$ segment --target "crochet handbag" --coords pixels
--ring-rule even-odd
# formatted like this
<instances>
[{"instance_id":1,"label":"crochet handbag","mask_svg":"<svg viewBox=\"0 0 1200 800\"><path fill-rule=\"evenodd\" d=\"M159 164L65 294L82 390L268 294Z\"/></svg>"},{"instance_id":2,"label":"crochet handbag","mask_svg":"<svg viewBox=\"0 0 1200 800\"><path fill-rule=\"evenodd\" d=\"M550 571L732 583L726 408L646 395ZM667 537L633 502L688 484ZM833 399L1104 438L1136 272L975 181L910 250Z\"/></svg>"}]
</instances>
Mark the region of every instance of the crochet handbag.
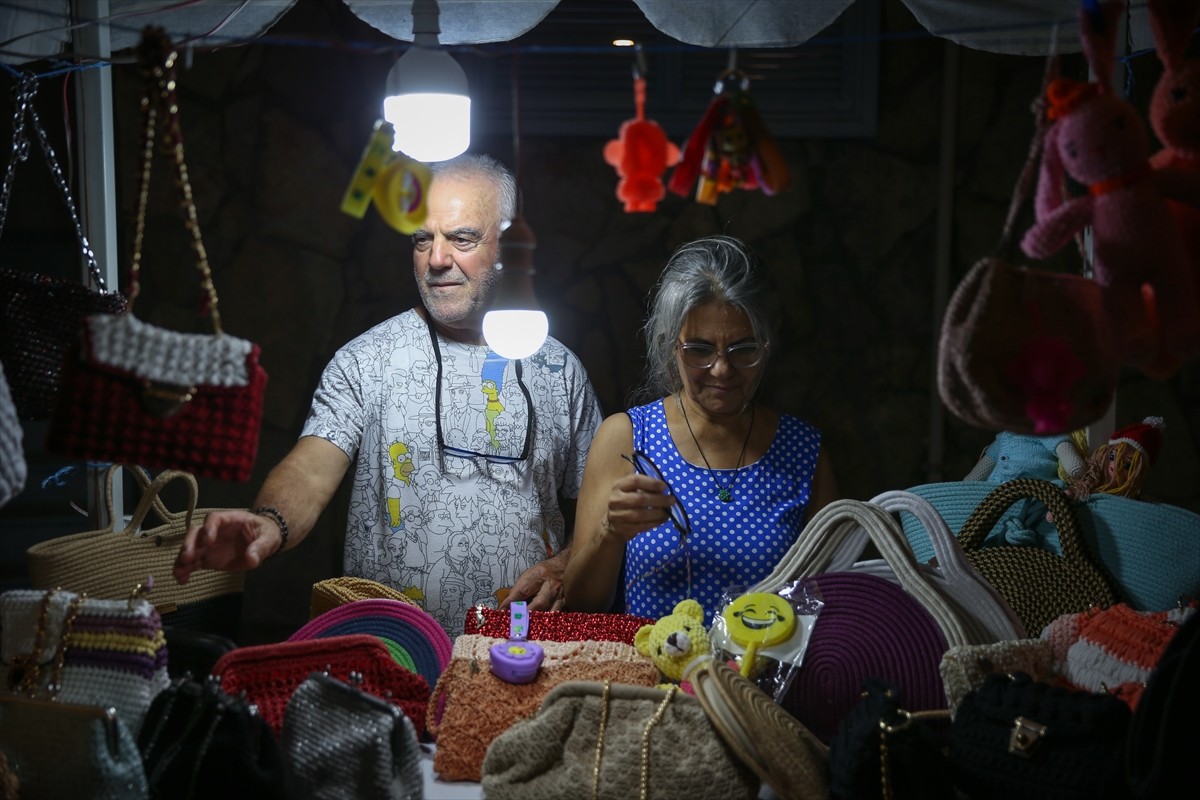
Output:
<instances>
[{"instance_id":1,"label":"crochet handbag","mask_svg":"<svg viewBox=\"0 0 1200 800\"><path fill-rule=\"evenodd\" d=\"M3 796L32 800L57 800L61 798L86 798L97 800L145 800L148 796L147 778L133 734L122 718L113 708L94 704L83 705L21 695L0 693L0 791L7 784L13 791Z\"/></svg>"},{"instance_id":2,"label":"crochet handbag","mask_svg":"<svg viewBox=\"0 0 1200 800\"><path fill-rule=\"evenodd\" d=\"M434 686L451 657L452 642L446 632L429 613L409 602L382 598L370 598L342 604L312 619L289 637L290 643L351 634L368 634L377 637L387 648L393 659L406 668L422 676L430 688Z\"/></svg>"},{"instance_id":3,"label":"crochet handbag","mask_svg":"<svg viewBox=\"0 0 1200 800\"><path fill-rule=\"evenodd\" d=\"M153 699L168 686L167 651L160 618L153 605L136 595L123 600L92 599L72 591L14 589L0 594L0 685L31 697L40 697L67 704L113 707L131 734L135 736Z\"/></svg>"},{"instance_id":4,"label":"crochet handbag","mask_svg":"<svg viewBox=\"0 0 1200 800\"><path fill-rule=\"evenodd\" d=\"M1041 635L1050 650L1055 673L1062 682L1079 689L1112 694L1136 709L1149 678L1180 625L1196 612L1195 606L1160 612L1140 612L1122 602L1106 608L1093 608L1083 612L1063 615L1046 626Z\"/></svg>"},{"instance_id":5,"label":"crochet handbag","mask_svg":"<svg viewBox=\"0 0 1200 800\"><path fill-rule=\"evenodd\" d=\"M223 332L216 292L200 233L184 156L174 84L174 53L162 35L149 30L141 48L148 89L144 98L143 166L138 196L127 313L118 316L92 315L84 318L81 347L65 361L63 386L47 435L47 449L68 456L104 462L141 464L146 467L185 470L198 476L230 481L248 480L257 452L267 375L259 363L259 346ZM173 157L184 213L204 292L203 303L214 334L186 333L153 326L132 315L138 292L150 173L153 159L156 123L161 113L165 118L162 144Z\"/></svg>"},{"instance_id":6,"label":"crochet handbag","mask_svg":"<svg viewBox=\"0 0 1200 800\"><path fill-rule=\"evenodd\" d=\"M490 647L506 639L464 633L454 640L452 658L433 689L426 718L428 731L437 739L433 768L441 779L449 781L479 781L485 754L494 739L518 721L534 714L542 701L555 686L570 681L602 681L608 679L616 683L649 687L659 683L658 669L649 658L638 653L634 646L619 642L590 640L570 642L537 641L545 653L536 677L529 683L509 683L496 676L490 668Z\"/></svg>"},{"instance_id":7,"label":"crochet handbag","mask_svg":"<svg viewBox=\"0 0 1200 800\"><path fill-rule=\"evenodd\" d=\"M987 430L1043 435L1079 429L1103 416L1115 395L1119 363L1107 319L1100 284L1081 275L1013 265L1008 258L1014 245L1012 233L1019 211L1032 189L1045 133L1050 124L1038 105L1034 139L1014 191L996 253L976 262L957 286L948 303L941 325L936 366L938 392L947 409L967 423ZM1046 78L1048 84L1055 61L1049 60Z\"/></svg>"},{"instance_id":8,"label":"crochet handbag","mask_svg":"<svg viewBox=\"0 0 1200 800\"><path fill-rule=\"evenodd\" d=\"M1167 796L1196 775L1195 756L1200 746L1200 732L1195 723L1195 709L1200 708L1200 682L1195 678L1200 672L1200 614L1194 614L1180 624L1151 674L1131 721L1126 741L1125 756L1126 774L1137 800L1150 800Z\"/></svg>"},{"instance_id":9,"label":"crochet handbag","mask_svg":"<svg viewBox=\"0 0 1200 800\"><path fill-rule=\"evenodd\" d=\"M809 730L781 707L754 683L723 662L709 661L692 676L695 696L705 710L709 720L730 749L746 764L783 800L807 800L828 796L830 783L828 748Z\"/></svg>"},{"instance_id":10,"label":"crochet handbag","mask_svg":"<svg viewBox=\"0 0 1200 800\"><path fill-rule=\"evenodd\" d=\"M528 639L565 642L576 641L613 641L632 645L638 629L645 625L652 625L656 620L629 614L550 611L530 611ZM483 606L477 606L467 611L464 633L504 638L510 635L510 612Z\"/></svg>"},{"instance_id":11,"label":"crochet handbag","mask_svg":"<svg viewBox=\"0 0 1200 800\"><path fill-rule=\"evenodd\" d=\"M1102 565L1090 552L1081 534L1073 509L1060 488L1049 482L1037 479L1019 478L997 485L982 501L963 525L957 537L971 563L1008 603L1031 636L1040 634L1045 626L1062 614L1084 611L1094 606L1108 606L1120 601L1118 592ZM1061 556L1037 545L1007 545L985 546L985 540L1004 512L1014 504L1028 498L1040 500L1051 512L1061 548Z\"/></svg>"},{"instance_id":12,"label":"crochet handbag","mask_svg":"<svg viewBox=\"0 0 1200 800\"><path fill-rule=\"evenodd\" d=\"M911 543L913 537L923 534L934 559L931 564L921 564L920 568L934 579L933 583L956 608L968 627L971 641L978 643L994 642L1024 637L1025 632L1020 620L995 590L971 565L957 540L936 508L923 497L908 491L889 491L879 495L869 501L908 523L905 533ZM888 577L896 575L882 558L855 562L866 544L866 531L854 531L829 566L828 571L856 570Z\"/></svg>"},{"instance_id":13,"label":"crochet handbag","mask_svg":"<svg viewBox=\"0 0 1200 800\"><path fill-rule=\"evenodd\" d=\"M317 672L310 676L297 688L287 706L281 736L291 795L294 800L406 800L423 797L423 776L420 763L420 748L413 722L395 706L325 673Z\"/></svg>"},{"instance_id":14,"label":"crochet handbag","mask_svg":"<svg viewBox=\"0 0 1200 800\"><path fill-rule=\"evenodd\" d=\"M235 695L241 693L258 708L260 714L276 735L281 733L288 703L299 686L314 672L324 672L340 680L354 680L361 689L398 707L420 731L425 728L425 711L430 691L427 681L420 675L396 662L389 650L377 637L366 634L347 634L317 639L239 647L221 657L213 667L212 675L219 679L222 690Z\"/></svg>"},{"instance_id":15,"label":"crochet handbag","mask_svg":"<svg viewBox=\"0 0 1200 800\"><path fill-rule=\"evenodd\" d=\"M23 440L23 432L2 364L0 364L0 508L23 490L27 476L27 465L24 453Z\"/></svg>"},{"instance_id":16,"label":"crochet handbag","mask_svg":"<svg viewBox=\"0 0 1200 800\"><path fill-rule=\"evenodd\" d=\"M1200 597L1200 515L1178 506L1094 492L1086 502L1072 504L1078 527L1089 552L1102 563L1122 597L1133 608L1144 611L1162 611L1175 607L1180 597ZM980 503L998 484L981 481L950 481L914 486L907 490L923 497L936 507L952 531L958 532ZM1015 504L1000 515L985 539L987 546L998 542L1035 541L1054 552L1061 552L1054 523L1047 520L1040 503ZM928 561L934 554L914 518L902 518L907 538L921 562Z\"/></svg>"},{"instance_id":17,"label":"crochet handbag","mask_svg":"<svg viewBox=\"0 0 1200 800\"><path fill-rule=\"evenodd\" d=\"M0 267L0 356L19 417L31 420L47 420L60 387L62 360L77 340L83 317L95 314L120 314L126 308L126 298L118 292L108 290L94 253L84 233L72 194L33 103L37 92L36 78L23 73L14 89L13 150L0 189L0 234L3 230L9 206L17 163L27 160L30 151L29 130L35 135L71 220L88 274L87 283L10 267Z\"/></svg>"},{"instance_id":18,"label":"crochet handbag","mask_svg":"<svg viewBox=\"0 0 1200 800\"><path fill-rule=\"evenodd\" d=\"M699 702L673 687L669 689L623 685L615 680L565 682L550 690L535 713L499 735L488 750L483 770L482 789L488 800L524 800L528 798L593 798L597 800L666 797L718 800L756 797L759 783L752 771L732 754L712 726Z\"/></svg>"},{"instance_id":19,"label":"crochet handbag","mask_svg":"<svg viewBox=\"0 0 1200 800\"><path fill-rule=\"evenodd\" d=\"M780 703L823 742L830 742L840 721L858 703L863 682L870 677L882 678L899 687L912 711L946 707L938 665L948 646L972 641L965 620L934 584L934 578L918 568L897 521L878 505L852 500L838 500L818 511L774 571L749 592L774 592L803 577L815 584L824 604L818 616L801 663ZM895 581L865 572L829 572L828 567L854 530L864 529L895 575ZM729 651L727 644L714 635L714 648Z\"/></svg>"},{"instance_id":20,"label":"crochet handbag","mask_svg":"<svg viewBox=\"0 0 1200 800\"><path fill-rule=\"evenodd\" d=\"M1124 744L1132 713L1126 704L1111 695L1079 691L1036 681L1024 673L988 675L982 686L963 697L952 722L949 755L957 788L975 800L998 800L1018 797L1033 800L1123 800L1131 795L1124 774Z\"/></svg>"},{"instance_id":21,"label":"crochet handbag","mask_svg":"<svg viewBox=\"0 0 1200 800\"><path fill-rule=\"evenodd\" d=\"M322 580L313 584L311 593L309 618L312 619L343 604L364 599L390 599L414 605L418 604L397 590L373 580L354 576L339 576Z\"/></svg>"},{"instance_id":22,"label":"crochet handbag","mask_svg":"<svg viewBox=\"0 0 1200 800\"><path fill-rule=\"evenodd\" d=\"M129 587L151 580L154 588L147 596L160 612L164 626L185 626L237 639L244 573L202 569L194 573L187 584L179 584L173 577L172 566L189 526L202 522L206 513L218 509L198 508L198 485L192 474L167 469L152 479L141 467L113 464L105 474L105 501L109 524L101 529L49 539L31 546L26 553L31 587L38 589L66 586L92 597L114 599L128 596ZM143 494L127 523L120 530L114 526L113 478L123 470L135 479ZM169 511L159 495L172 483L182 483L189 493L187 510ZM142 528L152 509L163 524ZM234 602L204 604L209 600L227 597Z\"/></svg>"},{"instance_id":23,"label":"crochet handbag","mask_svg":"<svg viewBox=\"0 0 1200 800\"><path fill-rule=\"evenodd\" d=\"M967 693L980 687L987 676L994 673L1009 674L1020 672L1027 674L1036 681L1052 681L1055 677L1055 666L1050 643L1042 639L1020 638L985 644L951 646L944 655L939 667L950 711L954 712Z\"/></svg>"},{"instance_id":24,"label":"crochet handbag","mask_svg":"<svg viewBox=\"0 0 1200 800\"><path fill-rule=\"evenodd\" d=\"M836 800L953 800L955 795L946 760L942 751L943 727L950 715L944 710L910 712L904 708L899 690L884 681L870 679L864 685L860 701L840 723L829 749L831 781L830 796Z\"/></svg>"},{"instance_id":25,"label":"crochet handbag","mask_svg":"<svg viewBox=\"0 0 1200 800\"><path fill-rule=\"evenodd\" d=\"M153 700L136 741L144 763L151 796L154 800L201 800L225 797L252 797L267 800L283 800L288 797L282 750L274 734L249 701L224 692L215 680L188 678L176 680Z\"/></svg>"}]
</instances>

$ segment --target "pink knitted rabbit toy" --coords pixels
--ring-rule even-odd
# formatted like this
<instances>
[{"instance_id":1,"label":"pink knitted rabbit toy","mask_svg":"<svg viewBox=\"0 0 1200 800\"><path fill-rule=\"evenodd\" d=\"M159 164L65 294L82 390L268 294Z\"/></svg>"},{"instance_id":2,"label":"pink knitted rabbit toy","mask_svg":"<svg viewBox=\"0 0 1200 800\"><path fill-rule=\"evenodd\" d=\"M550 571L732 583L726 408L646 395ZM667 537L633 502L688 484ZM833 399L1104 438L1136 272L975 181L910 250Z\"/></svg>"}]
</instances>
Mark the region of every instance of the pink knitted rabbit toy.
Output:
<instances>
[{"instance_id":1,"label":"pink knitted rabbit toy","mask_svg":"<svg viewBox=\"0 0 1200 800\"><path fill-rule=\"evenodd\" d=\"M1158 379L1173 374L1184 361L1200 354L1200 305L1179 233L1154 180L1149 162L1150 136L1135 106L1115 94L1110 82L1115 63L1115 41L1124 1L1102 3L1094 19L1085 8L1080 10L1080 35L1086 57L1097 80L1089 84L1059 78L1048 87L1049 117L1053 122L1046 135L1035 205L1036 222L1022 238L1021 247L1030 258L1048 258L1089 225L1093 231L1094 279L1103 287L1105 306L1123 361ZM1067 198L1063 171L1088 191Z\"/></svg>"},{"instance_id":2,"label":"pink knitted rabbit toy","mask_svg":"<svg viewBox=\"0 0 1200 800\"><path fill-rule=\"evenodd\" d=\"M1149 108L1150 123L1162 146L1150 159L1159 179L1160 189L1170 198L1168 202L1184 244L1196 288L1200 290L1200 155L1200 59L1184 57L1200 16L1200 0L1148 0L1150 26L1163 71L1154 89Z\"/></svg>"}]
</instances>

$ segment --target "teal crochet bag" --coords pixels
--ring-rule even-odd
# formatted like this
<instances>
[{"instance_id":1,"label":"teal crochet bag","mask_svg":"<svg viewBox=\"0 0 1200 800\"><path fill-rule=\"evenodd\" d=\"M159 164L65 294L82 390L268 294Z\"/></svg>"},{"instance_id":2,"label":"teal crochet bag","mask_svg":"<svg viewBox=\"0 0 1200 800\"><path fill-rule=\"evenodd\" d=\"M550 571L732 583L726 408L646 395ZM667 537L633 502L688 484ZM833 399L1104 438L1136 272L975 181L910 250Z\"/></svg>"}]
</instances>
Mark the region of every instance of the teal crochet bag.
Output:
<instances>
[{"instance_id":1,"label":"teal crochet bag","mask_svg":"<svg viewBox=\"0 0 1200 800\"><path fill-rule=\"evenodd\" d=\"M1091 553L1099 559L1133 608L1144 611L1161 611L1176 607L1180 597L1200 597L1200 515L1178 506L1096 493L1085 503L1072 505L1082 535ZM1040 501L1031 499L1014 505L1002 514L985 540L985 546L1023 544L1038 545L1061 555L1057 528L1045 518L1046 508ZM956 536L972 512L998 484L979 481L956 481L919 485L908 490L926 499L937 509ZM928 562L934 554L920 522L906 514L902 519L905 535L921 563Z\"/></svg>"}]
</instances>

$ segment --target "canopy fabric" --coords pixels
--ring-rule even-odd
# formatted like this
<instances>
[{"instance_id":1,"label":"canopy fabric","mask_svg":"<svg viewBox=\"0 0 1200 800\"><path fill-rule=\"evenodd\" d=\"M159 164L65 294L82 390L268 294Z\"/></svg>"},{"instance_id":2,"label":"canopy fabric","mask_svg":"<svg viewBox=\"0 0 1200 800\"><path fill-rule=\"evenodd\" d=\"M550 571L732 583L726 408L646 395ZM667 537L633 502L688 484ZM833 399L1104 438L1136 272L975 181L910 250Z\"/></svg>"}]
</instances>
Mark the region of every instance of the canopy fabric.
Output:
<instances>
[{"instance_id":1,"label":"canopy fabric","mask_svg":"<svg viewBox=\"0 0 1200 800\"><path fill-rule=\"evenodd\" d=\"M856 0L631 0L658 30L683 43L712 48L789 47L804 43L828 27ZM1078 53L1077 16L1082 0L988 0L982 3L959 0L902 0L917 22L930 34L969 48L1014 55L1045 55L1056 47L1059 53ZM295 4L296 0L107 0L112 51L134 47L145 24L160 25L176 43L207 37L207 41L241 43L263 35ZM440 43L451 46L511 41L532 30L559 4L559 0L438 0ZM57 57L66 52L73 28L68 0L4 0L4 13L0 14L0 42L5 42L3 60L11 63ZM412 4L403 0L342 0L350 11L369 25L399 41L412 41ZM1144 3L1134 3L1128 21L1134 50L1152 46Z\"/></svg>"}]
</instances>

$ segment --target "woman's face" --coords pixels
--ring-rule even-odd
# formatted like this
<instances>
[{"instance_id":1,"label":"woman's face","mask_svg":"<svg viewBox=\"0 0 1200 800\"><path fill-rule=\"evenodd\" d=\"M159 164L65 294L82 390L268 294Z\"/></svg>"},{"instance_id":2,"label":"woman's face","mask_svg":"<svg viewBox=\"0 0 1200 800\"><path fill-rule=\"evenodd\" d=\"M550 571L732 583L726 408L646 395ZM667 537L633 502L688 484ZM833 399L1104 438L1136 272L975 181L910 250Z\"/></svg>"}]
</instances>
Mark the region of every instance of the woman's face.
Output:
<instances>
[{"instance_id":1,"label":"woman's face","mask_svg":"<svg viewBox=\"0 0 1200 800\"><path fill-rule=\"evenodd\" d=\"M678 343L709 345L722 353L711 367L705 369L690 367L684 363L679 348L674 351L683 384L683 393L698 406L711 415L740 414L751 400L756 389L763 367L762 362L752 367L737 369L722 352L732 346L757 342L750 320L744 312L733 306L715 301L694 308L686 317L677 339Z\"/></svg>"}]
</instances>

